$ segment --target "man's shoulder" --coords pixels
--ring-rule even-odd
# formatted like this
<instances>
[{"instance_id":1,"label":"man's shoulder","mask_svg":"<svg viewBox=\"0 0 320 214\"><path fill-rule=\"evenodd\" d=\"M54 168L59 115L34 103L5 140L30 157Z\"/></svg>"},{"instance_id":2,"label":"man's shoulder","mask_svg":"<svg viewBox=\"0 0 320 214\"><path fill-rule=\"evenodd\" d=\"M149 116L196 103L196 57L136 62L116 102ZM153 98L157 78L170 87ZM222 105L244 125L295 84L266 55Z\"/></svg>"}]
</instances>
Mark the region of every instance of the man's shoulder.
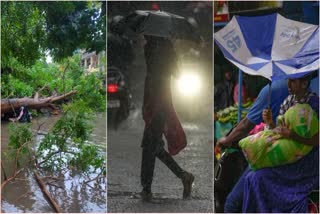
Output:
<instances>
[{"instance_id":1,"label":"man's shoulder","mask_svg":"<svg viewBox=\"0 0 320 214\"><path fill-rule=\"evenodd\" d=\"M319 118L319 96L317 94L313 93L309 96L309 100L308 103L311 107L317 114Z\"/></svg>"},{"instance_id":2,"label":"man's shoulder","mask_svg":"<svg viewBox=\"0 0 320 214\"><path fill-rule=\"evenodd\" d=\"M314 104L318 106L319 106L319 96L315 93L311 93L309 97L309 102L310 104Z\"/></svg>"}]
</instances>

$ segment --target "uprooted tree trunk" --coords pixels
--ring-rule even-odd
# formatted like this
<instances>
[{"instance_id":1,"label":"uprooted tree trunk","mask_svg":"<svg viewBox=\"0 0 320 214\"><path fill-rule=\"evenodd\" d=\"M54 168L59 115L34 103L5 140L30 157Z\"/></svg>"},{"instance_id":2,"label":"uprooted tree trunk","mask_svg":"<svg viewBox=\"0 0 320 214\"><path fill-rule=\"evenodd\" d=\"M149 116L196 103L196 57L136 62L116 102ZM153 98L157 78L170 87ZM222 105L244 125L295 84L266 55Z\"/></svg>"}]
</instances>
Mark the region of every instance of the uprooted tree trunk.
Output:
<instances>
[{"instance_id":1,"label":"uprooted tree trunk","mask_svg":"<svg viewBox=\"0 0 320 214\"><path fill-rule=\"evenodd\" d=\"M69 92L62 95L53 95L49 97L43 98L39 98L38 92L34 97L35 98L26 97L22 98L2 99L1 100L1 114L8 113L6 112L11 112L15 109L25 105L26 106L28 106L28 108L36 109L40 109L45 107L49 107L55 109L52 103L61 100L74 94L78 91L74 90Z\"/></svg>"}]
</instances>

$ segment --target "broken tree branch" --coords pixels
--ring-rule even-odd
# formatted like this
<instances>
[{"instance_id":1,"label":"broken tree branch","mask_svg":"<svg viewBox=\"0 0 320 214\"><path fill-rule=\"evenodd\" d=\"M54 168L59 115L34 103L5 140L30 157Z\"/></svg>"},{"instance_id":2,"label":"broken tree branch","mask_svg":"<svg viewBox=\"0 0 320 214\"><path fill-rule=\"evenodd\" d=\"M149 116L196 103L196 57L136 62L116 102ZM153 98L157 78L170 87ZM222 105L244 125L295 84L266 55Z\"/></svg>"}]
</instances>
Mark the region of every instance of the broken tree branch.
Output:
<instances>
[{"instance_id":1,"label":"broken tree branch","mask_svg":"<svg viewBox=\"0 0 320 214\"><path fill-rule=\"evenodd\" d=\"M28 195L32 194L32 192L31 191L27 191L27 192L23 194L14 201L13 204L14 204L20 200L22 198Z\"/></svg>"},{"instance_id":2,"label":"broken tree branch","mask_svg":"<svg viewBox=\"0 0 320 214\"><path fill-rule=\"evenodd\" d=\"M58 154L62 155L61 154L63 153L75 155L77 155L77 153L75 152L69 151L65 151L60 150L53 152L49 154L48 153L45 159L45 160L42 161L37 164L37 167L41 168L41 165L49 160L51 160L49 159Z\"/></svg>"},{"instance_id":3,"label":"broken tree branch","mask_svg":"<svg viewBox=\"0 0 320 214\"><path fill-rule=\"evenodd\" d=\"M57 203L51 196L47 189L46 188L45 184L44 183L37 173L34 170L34 175L37 182L41 189L41 190L50 204L54 209L57 213L62 213L62 211L58 204Z\"/></svg>"},{"instance_id":4,"label":"broken tree branch","mask_svg":"<svg viewBox=\"0 0 320 214\"><path fill-rule=\"evenodd\" d=\"M7 180L7 177L6 172L3 165L2 160L1 161L1 166L2 172L4 176L4 180Z\"/></svg>"},{"instance_id":5,"label":"broken tree branch","mask_svg":"<svg viewBox=\"0 0 320 214\"><path fill-rule=\"evenodd\" d=\"M45 176L41 178L43 179L42 180L46 179L59 180L63 180L63 178L60 178L52 176Z\"/></svg>"},{"instance_id":6,"label":"broken tree branch","mask_svg":"<svg viewBox=\"0 0 320 214\"><path fill-rule=\"evenodd\" d=\"M13 176L2 182L1 187L1 192L4 187L5 185L6 187L6 184L10 182L10 181L15 179L18 174L23 170L23 168L19 170L13 175Z\"/></svg>"},{"instance_id":7,"label":"broken tree branch","mask_svg":"<svg viewBox=\"0 0 320 214\"><path fill-rule=\"evenodd\" d=\"M45 89L45 88L49 88L47 84L46 84L36 92L39 94L41 94L39 93Z\"/></svg>"},{"instance_id":8,"label":"broken tree branch","mask_svg":"<svg viewBox=\"0 0 320 214\"><path fill-rule=\"evenodd\" d=\"M47 185L53 186L57 188L64 189L62 187L52 183L53 182L46 182Z\"/></svg>"},{"instance_id":9,"label":"broken tree branch","mask_svg":"<svg viewBox=\"0 0 320 214\"><path fill-rule=\"evenodd\" d=\"M15 166L14 164L15 167L13 171L13 175L9 178L4 180L1 186L1 191L5 185L12 180L14 180L19 173L23 170L23 168L18 170L18 160L20 152L23 147L29 143L31 142L29 141L26 142L19 147L16 152L15 159L15 164L14 162ZM4 173L5 173L2 163L1 161L1 166ZM7 177L6 174L5 177Z\"/></svg>"},{"instance_id":10,"label":"broken tree branch","mask_svg":"<svg viewBox=\"0 0 320 214\"><path fill-rule=\"evenodd\" d=\"M103 171L101 169L101 171L97 176L92 179L87 180L89 181L84 181L85 184L87 184L93 181L98 181L99 178L103 176L102 175Z\"/></svg>"},{"instance_id":11,"label":"broken tree branch","mask_svg":"<svg viewBox=\"0 0 320 214\"><path fill-rule=\"evenodd\" d=\"M19 147L16 153L15 160L15 164L14 173L12 174L15 174L17 170L18 166L18 162L19 154L22 148L29 143L31 142L29 141L26 142Z\"/></svg>"}]
</instances>

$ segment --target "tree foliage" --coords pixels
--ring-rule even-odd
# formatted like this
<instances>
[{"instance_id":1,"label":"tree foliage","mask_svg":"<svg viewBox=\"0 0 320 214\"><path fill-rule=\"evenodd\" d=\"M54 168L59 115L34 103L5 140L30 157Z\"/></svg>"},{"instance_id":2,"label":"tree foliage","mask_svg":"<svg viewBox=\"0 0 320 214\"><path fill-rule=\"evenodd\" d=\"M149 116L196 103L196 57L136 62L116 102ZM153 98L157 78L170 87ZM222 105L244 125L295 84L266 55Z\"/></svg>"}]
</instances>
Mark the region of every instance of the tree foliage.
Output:
<instances>
[{"instance_id":1,"label":"tree foliage","mask_svg":"<svg viewBox=\"0 0 320 214\"><path fill-rule=\"evenodd\" d=\"M97 170L101 171L105 170L105 161L103 155L99 150L98 146L92 143L89 143L90 135L93 127L92 122L92 113L89 113L88 108L85 107L78 102L66 106L65 115L58 120L52 131L45 136L38 147L37 154L38 159L41 160L41 166L49 170L58 170L72 166L85 172L96 172Z\"/></svg>"},{"instance_id":2,"label":"tree foliage","mask_svg":"<svg viewBox=\"0 0 320 214\"><path fill-rule=\"evenodd\" d=\"M40 96L49 96L54 93L63 94L75 89L79 92L72 98L74 102L83 101L88 108L94 109L94 111L105 111L106 109L105 95L106 91L103 83L105 76L97 72L86 74L83 67L81 67L81 57L80 53L62 60L60 63L47 63L42 59L38 60L34 65L28 68L20 64L16 61L15 63L15 67L20 67L20 72L13 72L2 76L1 81L1 96L7 98L26 97L24 96L32 97L37 91L41 90Z\"/></svg>"},{"instance_id":3,"label":"tree foliage","mask_svg":"<svg viewBox=\"0 0 320 214\"><path fill-rule=\"evenodd\" d=\"M79 170L85 173L102 176L106 173L104 149L98 146L94 142L90 142L93 128L93 120L97 111L105 112L106 108L105 76L98 72L87 74L81 64L81 54L76 54L78 49L82 48L98 52L105 49L105 2L39 1L31 2L1 1L1 53L2 57L1 66L1 97L6 98L29 97L34 96L37 92L44 97L55 94L63 94L72 90L77 90L77 93L62 104L62 113L58 121L51 130L40 139L33 131L31 124L22 124L16 123L10 124L9 150L13 152L10 158L15 159L14 177L17 175L20 160L29 160L33 169L61 173L61 169L74 170ZM55 63L47 63L45 57L48 52L55 59Z\"/></svg>"},{"instance_id":4,"label":"tree foliage","mask_svg":"<svg viewBox=\"0 0 320 214\"><path fill-rule=\"evenodd\" d=\"M29 68L17 63L18 68L20 65L24 73L23 77L15 78L14 73L6 75L2 80L2 96L12 97L31 96L40 89L43 89L41 93L44 96L50 95L54 92L61 94L74 89L79 92L71 98L71 102L63 105L63 114L53 128L51 132L47 134L41 142L37 150L38 159L44 161L43 166L52 170L56 170L70 165L85 171L92 169L104 169L104 159L100 153L98 147L92 143L88 143L93 126L92 121L97 111L105 112L106 108L106 93L103 81L98 72L87 74L81 66L81 56L78 54L63 60L59 63L47 63L43 60L38 60L34 65ZM27 141L32 141L31 129L30 125L20 124L10 126L10 142L11 148L16 150Z\"/></svg>"},{"instance_id":5,"label":"tree foliage","mask_svg":"<svg viewBox=\"0 0 320 214\"><path fill-rule=\"evenodd\" d=\"M36 150L37 158L43 161L43 165L52 169L71 165L85 171L91 168L103 168L104 159L100 154L97 146L88 142L92 128L92 122L95 111L105 111L106 105L105 87L103 85L103 79L96 73L86 74L81 64L81 54L73 54L80 48L99 52L105 48L105 2L63 1L42 1L28 2L2 1L1 6L1 44L2 64L1 93L2 97L16 97L33 96L36 92L41 91L41 96L49 96L54 93L63 94L74 89L78 91L69 104L65 104L63 108L63 114L50 133L45 136ZM36 140L32 138L31 125L15 124L10 127L10 143L11 149L18 150L24 143ZM44 56L47 51L56 59L55 63L47 63Z\"/></svg>"},{"instance_id":6,"label":"tree foliage","mask_svg":"<svg viewBox=\"0 0 320 214\"><path fill-rule=\"evenodd\" d=\"M9 129L9 136L10 134L9 143L9 147L12 149L18 149L26 143L29 142L31 142L33 137L31 129L30 124L17 124L19 125L10 124Z\"/></svg>"},{"instance_id":7,"label":"tree foliage","mask_svg":"<svg viewBox=\"0 0 320 214\"><path fill-rule=\"evenodd\" d=\"M41 47L44 47L45 37L45 32L43 28L44 24L44 18L40 10L36 6L35 2L2 1L1 1L1 58L2 58L1 62L2 68L12 67L10 60L10 58L14 58L24 65L30 65L34 63L40 57L42 52Z\"/></svg>"},{"instance_id":8,"label":"tree foliage","mask_svg":"<svg viewBox=\"0 0 320 214\"><path fill-rule=\"evenodd\" d=\"M29 66L35 63L47 51L57 60L61 60L66 57L72 56L75 50L79 48L84 48L90 51L94 50L98 52L105 49L105 2L61 1L39 1L35 2L1 1L1 38L2 72L10 72L13 67L10 63L11 58L13 58L23 65Z\"/></svg>"},{"instance_id":9,"label":"tree foliage","mask_svg":"<svg viewBox=\"0 0 320 214\"><path fill-rule=\"evenodd\" d=\"M41 8L45 12L47 41L46 46L54 57L59 60L74 53L75 47L86 48L89 52L94 50L98 52L105 49L105 25L103 24L105 17L105 10L103 7L103 3L79 1L75 2L71 1L71 2L64 1L62 2L38 2L38 8Z\"/></svg>"}]
</instances>

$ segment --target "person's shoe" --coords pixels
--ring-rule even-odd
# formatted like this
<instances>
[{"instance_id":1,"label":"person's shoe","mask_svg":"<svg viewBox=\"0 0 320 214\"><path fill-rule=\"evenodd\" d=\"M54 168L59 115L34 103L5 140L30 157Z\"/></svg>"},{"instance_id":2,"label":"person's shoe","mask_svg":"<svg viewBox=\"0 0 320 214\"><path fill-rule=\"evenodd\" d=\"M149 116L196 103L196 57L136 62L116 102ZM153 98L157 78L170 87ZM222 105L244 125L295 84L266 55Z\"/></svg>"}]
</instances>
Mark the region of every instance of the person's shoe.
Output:
<instances>
[{"instance_id":1,"label":"person's shoe","mask_svg":"<svg viewBox=\"0 0 320 214\"><path fill-rule=\"evenodd\" d=\"M142 200L147 202L151 201L152 197L152 193L150 191L142 190L140 193L141 198Z\"/></svg>"},{"instance_id":2,"label":"person's shoe","mask_svg":"<svg viewBox=\"0 0 320 214\"><path fill-rule=\"evenodd\" d=\"M183 187L184 187L183 192L183 199L186 199L190 197L192 189L192 185L194 181L194 176L190 173L186 172L181 179L182 179Z\"/></svg>"}]
</instances>

